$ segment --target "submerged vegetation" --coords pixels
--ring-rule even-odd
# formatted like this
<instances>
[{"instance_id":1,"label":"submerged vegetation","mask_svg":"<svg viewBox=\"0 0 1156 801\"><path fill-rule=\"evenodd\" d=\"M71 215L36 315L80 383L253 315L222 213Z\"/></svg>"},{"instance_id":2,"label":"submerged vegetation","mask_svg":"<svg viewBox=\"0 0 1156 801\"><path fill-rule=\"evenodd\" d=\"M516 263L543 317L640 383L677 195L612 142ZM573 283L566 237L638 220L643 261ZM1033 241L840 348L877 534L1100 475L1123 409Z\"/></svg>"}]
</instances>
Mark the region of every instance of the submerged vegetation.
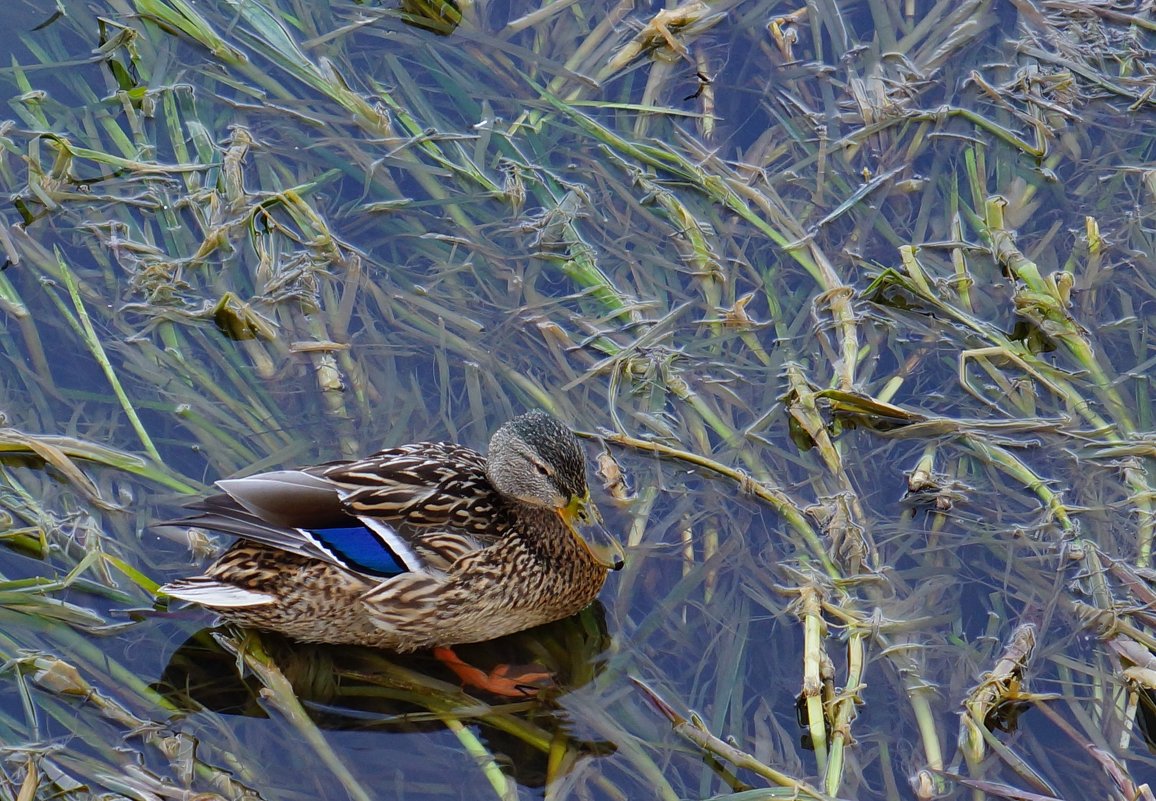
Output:
<instances>
[{"instance_id":1,"label":"submerged vegetation","mask_svg":"<svg viewBox=\"0 0 1156 801\"><path fill-rule=\"evenodd\" d=\"M1060 0L881 2L690 1L662 10L625 3L320 3L309 0L112 0L19 3L9 14L0 179L6 189L0 277L0 798L54 798L783 798L1152 799L1156 741L1153 364L1156 360L1156 91L1151 4ZM477 659L545 665L559 686L516 704L470 696L429 659L360 649L313 648L221 627L199 612L153 613L156 586L202 567L216 545L195 532L175 544L149 528L219 477L358 455L427 437L482 446L496 423L538 406L573 424L598 459L603 516L629 546L627 566L582 616L475 649Z\"/></svg>"}]
</instances>

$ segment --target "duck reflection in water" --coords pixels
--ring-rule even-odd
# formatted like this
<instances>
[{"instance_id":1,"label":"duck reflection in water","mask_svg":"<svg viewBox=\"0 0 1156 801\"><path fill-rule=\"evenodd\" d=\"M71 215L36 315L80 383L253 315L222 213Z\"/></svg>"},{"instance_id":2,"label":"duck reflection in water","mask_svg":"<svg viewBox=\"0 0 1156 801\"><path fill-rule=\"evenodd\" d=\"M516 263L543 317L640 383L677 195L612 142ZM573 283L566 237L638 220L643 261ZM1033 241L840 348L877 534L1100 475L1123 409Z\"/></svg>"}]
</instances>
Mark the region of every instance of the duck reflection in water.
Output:
<instances>
[{"instance_id":1,"label":"duck reflection in water","mask_svg":"<svg viewBox=\"0 0 1156 801\"><path fill-rule=\"evenodd\" d=\"M286 678L316 726L329 730L406 733L443 731L447 713L476 726L478 735L511 778L524 787L544 787L587 758L614 753L613 743L578 739L571 734L572 724L565 710L552 700L593 680L604 667L603 656L610 644L603 607L597 602L575 616L489 642L460 646L463 658L471 664L533 665L535 670L552 676L551 685L526 698L490 707L467 694L445 663L427 653L397 654L367 647L303 644L275 634L250 632L231 627L204 629L188 639L172 655L155 689L181 710L268 718L263 681L254 673L238 674L238 653L244 637L257 636L268 659ZM512 715L521 719L519 726L495 725ZM518 737L515 730L538 735ZM558 760L560 742L565 756Z\"/></svg>"}]
</instances>

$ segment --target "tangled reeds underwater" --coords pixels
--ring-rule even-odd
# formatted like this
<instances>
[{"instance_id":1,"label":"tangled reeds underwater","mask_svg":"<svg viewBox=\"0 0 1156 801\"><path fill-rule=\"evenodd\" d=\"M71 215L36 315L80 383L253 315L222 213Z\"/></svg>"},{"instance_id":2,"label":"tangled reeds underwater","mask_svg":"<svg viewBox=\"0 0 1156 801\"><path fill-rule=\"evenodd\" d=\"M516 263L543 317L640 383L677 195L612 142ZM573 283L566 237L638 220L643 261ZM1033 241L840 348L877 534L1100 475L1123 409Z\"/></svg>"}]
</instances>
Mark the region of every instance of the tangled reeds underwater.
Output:
<instances>
[{"instance_id":1,"label":"tangled reeds underwater","mask_svg":"<svg viewBox=\"0 0 1156 801\"><path fill-rule=\"evenodd\" d=\"M1 83L9 100L0 129L0 181L9 196L0 230L0 540L0 793L13 798L516 798L1152 798L1153 758L1153 279L1153 20L1147 3L692 1L660 10L610 3L319 3L302 0L99 0L84 4L12 3ZM152 527L219 479L343 459L414 441L450 441L481 449L500 422L539 407L576 428L601 477L591 493L629 554L590 609L549 626L461 650L469 663L541 666L556 686L506 703L470 691L426 654L301 644L212 622L207 613L156 614L159 585L203 571L224 544L194 529L163 540Z\"/></svg>"}]
</instances>

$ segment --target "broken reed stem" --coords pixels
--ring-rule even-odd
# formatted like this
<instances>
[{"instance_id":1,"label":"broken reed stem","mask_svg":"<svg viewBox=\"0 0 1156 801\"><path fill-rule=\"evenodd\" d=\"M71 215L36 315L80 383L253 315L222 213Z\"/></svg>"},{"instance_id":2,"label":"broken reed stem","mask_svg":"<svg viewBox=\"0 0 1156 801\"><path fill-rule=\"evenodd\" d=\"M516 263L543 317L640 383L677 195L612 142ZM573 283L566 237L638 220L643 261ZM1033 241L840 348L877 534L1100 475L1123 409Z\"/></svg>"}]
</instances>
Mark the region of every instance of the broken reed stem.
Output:
<instances>
[{"instance_id":1,"label":"broken reed stem","mask_svg":"<svg viewBox=\"0 0 1156 801\"><path fill-rule=\"evenodd\" d=\"M1042 316L1051 326L1047 334L1061 342L1080 366L1087 371L1093 387L1110 411L1121 435L1131 434L1136 427L1126 406L1093 350L1085 332L1071 317L1067 310L1072 279L1071 273L1062 272L1046 277L1042 276L1037 265L1026 257L1015 245L1013 234L1005 227L1003 211L1008 202L1000 196L988 199L985 210L986 232L990 240L995 260L1025 284L1026 290L1020 290L1016 298L1017 305Z\"/></svg>"},{"instance_id":2,"label":"broken reed stem","mask_svg":"<svg viewBox=\"0 0 1156 801\"><path fill-rule=\"evenodd\" d=\"M457 718L450 716L445 716L440 719L458 739L467 755L475 761L497 796L504 801L516 801L518 794L515 786L505 775L495 760L494 756L482 743L474 733Z\"/></svg>"},{"instance_id":3,"label":"broken reed stem","mask_svg":"<svg viewBox=\"0 0 1156 801\"><path fill-rule=\"evenodd\" d=\"M674 731L698 747L727 761L739 768L749 770L776 785L791 789L800 796L821 801L833 801L830 797L805 782L793 778L767 765L748 753L718 738L708 731L700 718L692 712L689 719L676 712L661 696L644 682L631 676L630 681L639 689L652 706L671 722Z\"/></svg>"},{"instance_id":4,"label":"broken reed stem","mask_svg":"<svg viewBox=\"0 0 1156 801\"><path fill-rule=\"evenodd\" d=\"M850 727L857 714L857 708L862 702L859 692L864 683L864 674L866 666L866 640L870 633L857 627L850 634L847 645L848 662L846 683L837 697L830 712L832 722L829 754L823 784L825 791L832 796L837 796L842 785L846 756L846 749L855 743Z\"/></svg>"},{"instance_id":5,"label":"broken reed stem","mask_svg":"<svg viewBox=\"0 0 1156 801\"><path fill-rule=\"evenodd\" d=\"M80 293L75 276L65 262L62 254L57 249L56 256L59 270L75 309L82 336L92 355L97 360L133 429L136 433L145 451L158 466L164 462L126 393L95 331Z\"/></svg>"},{"instance_id":6,"label":"broken reed stem","mask_svg":"<svg viewBox=\"0 0 1156 801\"><path fill-rule=\"evenodd\" d=\"M817 532L811 527L797 507L786 495L755 480L748 474L704 456L663 444L639 439L626 434L607 433L598 436L601 440L639 450L650 452L696 465L731 479L744 491L769 504L804 538L811 550L812 555L819 560L826 572L833 578L839 578L841 573L828 554ZM581 436L592 438L596 436L584 432Z\"/></svg>"},{"instance_id":7,"label":"broken reed stem","mask_svg":"<svg viewBox=\"0 0 1156 801\"><path fill-rule=\"evenodd\" d=\"M331 745L305 710L293 687L256 638L248 636L238 645L234 645L229 638L217 637L218 642L244 660L245 665L255 673L264 687L262 694L263 699L282 714L290 725L299 733L339 782L353 801L372 801L373 797L360 783L333 749Z\"/></svg>"}]
</instances>

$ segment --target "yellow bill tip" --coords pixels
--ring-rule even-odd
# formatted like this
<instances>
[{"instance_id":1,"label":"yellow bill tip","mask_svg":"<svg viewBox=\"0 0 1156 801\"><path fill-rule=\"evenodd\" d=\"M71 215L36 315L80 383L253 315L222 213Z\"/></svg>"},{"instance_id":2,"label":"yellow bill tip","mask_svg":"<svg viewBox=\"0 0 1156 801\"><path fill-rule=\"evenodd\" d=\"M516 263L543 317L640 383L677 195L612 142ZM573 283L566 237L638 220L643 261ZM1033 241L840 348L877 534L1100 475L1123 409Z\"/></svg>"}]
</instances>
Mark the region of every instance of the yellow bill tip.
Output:
<instances>
[{"instance_id":1,"label":"yellow bill tip","mask_svg":"<svg viewBox=\"0 0 1156 801\"><path fill-rule=\"evenodd\" d=\"M558 510L559 515L567 525L576 539L599 565L608 570L621 570L625 563L624 549L602 524L602 518L596 506L590 500L588 495L574 499L565 507ZM577 530L577 524L593 524L603 542L592 543Z\"/></svg>"}]
</instances>

